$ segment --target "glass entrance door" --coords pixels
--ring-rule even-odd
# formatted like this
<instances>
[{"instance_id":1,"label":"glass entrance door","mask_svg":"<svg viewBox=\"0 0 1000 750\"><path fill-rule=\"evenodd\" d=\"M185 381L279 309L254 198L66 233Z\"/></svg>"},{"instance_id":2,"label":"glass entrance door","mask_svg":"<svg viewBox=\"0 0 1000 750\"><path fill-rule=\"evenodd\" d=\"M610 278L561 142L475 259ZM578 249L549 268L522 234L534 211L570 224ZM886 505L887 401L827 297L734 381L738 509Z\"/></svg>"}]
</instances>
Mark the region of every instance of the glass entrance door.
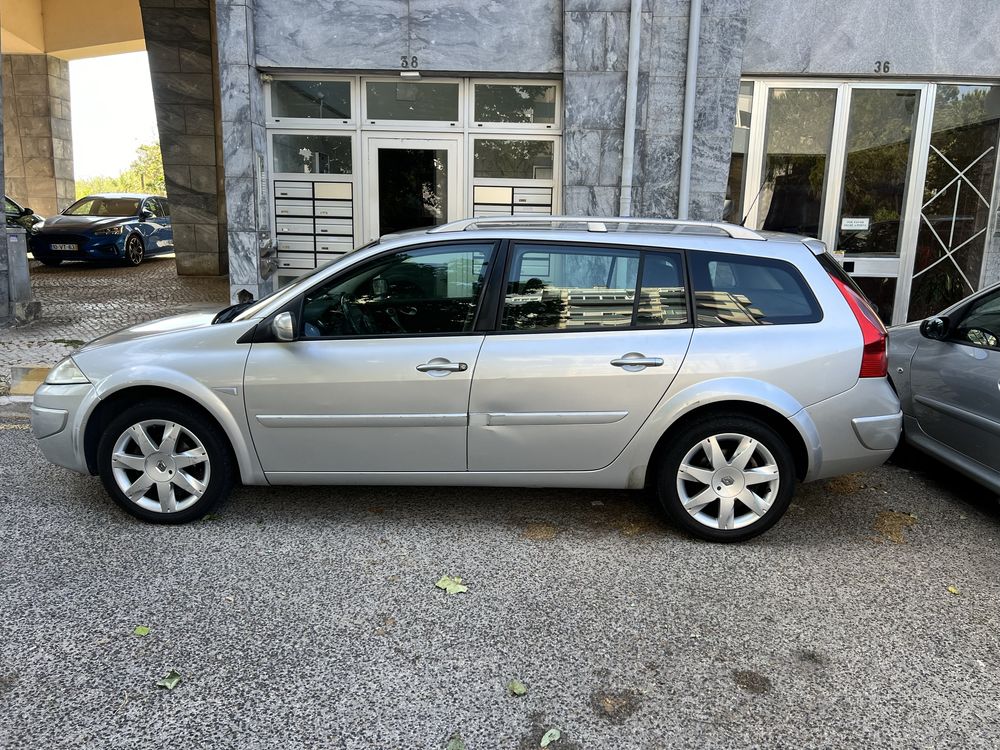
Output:
<instances>
[{"instance_id":1,"label":"glass entrance door","mask_svg":"<svg viewBox=\"0 0 1000 750\"><path fill-rule=\"evenodd\" d=\"M862 288L886 322L899 322L896 307L903 267L911 261L914 238L912 217L916 216L917 187L915 145L923 91L921 87L908 85L850 84L846 92L846 130L842 138L838 181L832 187L831 194L838 197L830 247L842 254L845 268Z\"/></svg>"},{"instance_id":2,"label":"glass entrance door","mask_svg":"<svg viewBox=\"0 0 1000 750\"><path fill-rule=\"evenodd\" d=\"M366 138L367 165L366 208L366 233L369 241L386 234L408 229L440 225L463 216L459 186L459 138L382 137Z\"/></svg>"}]
</instances>

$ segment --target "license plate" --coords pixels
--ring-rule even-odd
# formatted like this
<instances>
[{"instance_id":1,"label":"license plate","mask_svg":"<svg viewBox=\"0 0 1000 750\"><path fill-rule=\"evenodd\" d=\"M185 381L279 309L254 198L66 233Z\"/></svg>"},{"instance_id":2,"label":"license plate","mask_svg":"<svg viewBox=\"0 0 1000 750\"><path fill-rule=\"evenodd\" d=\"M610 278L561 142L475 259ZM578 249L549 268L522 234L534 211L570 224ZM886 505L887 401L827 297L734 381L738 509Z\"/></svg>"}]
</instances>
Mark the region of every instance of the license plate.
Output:
<instances>
[{"instance_id":1,"label":"license plate","mask_svg":"<svg viewBox=\"0 0 1000 750\"><path fill-rule=\"evenodd\" d=\"M55 243L50 246L53 251L77 251L78 247L76 244Z\"/></svg>"}]
</instances>

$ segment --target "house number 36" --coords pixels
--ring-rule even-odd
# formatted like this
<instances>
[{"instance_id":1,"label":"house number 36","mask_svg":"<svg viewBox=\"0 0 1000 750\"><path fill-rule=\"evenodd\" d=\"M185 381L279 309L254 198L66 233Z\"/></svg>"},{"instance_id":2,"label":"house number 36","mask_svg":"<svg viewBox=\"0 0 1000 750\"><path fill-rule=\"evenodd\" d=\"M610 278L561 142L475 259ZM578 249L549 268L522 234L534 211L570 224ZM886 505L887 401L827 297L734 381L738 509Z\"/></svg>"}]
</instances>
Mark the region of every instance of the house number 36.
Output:
<instances>
[{"instance_id":1,"label":"house number 36","mask_svg":"<svg viewBox=\"0 0 1000 750\"><path fill-rule=\"evenodd\" d=\"M410 68L414 69L418 68L418 60L417 56L413 56L409 57L402 55L400 61L400 67L404 69Z\"/></svg>"},{"instance_id":2,"label":"house number 36","mask_svg":"<svg viewBox=\"0 0 1000 750\"><path fill-rule=\"evenodd\" d=\"M881 61L876 61L874 67L874 73L888 74L890 71L890 60L883 60Z\"/></svg>"}]
</instances>

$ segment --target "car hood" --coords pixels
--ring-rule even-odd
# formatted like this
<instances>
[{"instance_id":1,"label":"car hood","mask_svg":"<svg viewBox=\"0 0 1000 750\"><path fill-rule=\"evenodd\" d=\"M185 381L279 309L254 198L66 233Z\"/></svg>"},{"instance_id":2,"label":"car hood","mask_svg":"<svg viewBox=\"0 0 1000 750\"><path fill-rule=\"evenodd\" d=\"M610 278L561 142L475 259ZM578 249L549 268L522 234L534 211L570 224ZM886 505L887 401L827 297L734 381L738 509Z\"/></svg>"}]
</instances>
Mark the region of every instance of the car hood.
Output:
<instances>
[{"instance_id":1,"label":"car hood","mask_svg":"<svg viewBox=\"0 0 1000 750\"><path fill-rule=\"evenodd\" d=\"M46 219L36 227L36 232L44 233L48 232L57 233L73 233L86 232L135 220L135 217L110 217L88 216L69 216L60 214Z\"/></svg>"},{"instance_id":2,"label":"car hood","mask_svg":"<svg viewBox=\"0 0 1000 750\"><path fill-rule=\"evenodd\" d=\"M210 326L214 317L221 308L217 306L210 306L206 305L181 314L142 323L116 331L93 340L80 349L81 352L97 348L155 336L167 333Z\"/></svg>"}]
</instances>

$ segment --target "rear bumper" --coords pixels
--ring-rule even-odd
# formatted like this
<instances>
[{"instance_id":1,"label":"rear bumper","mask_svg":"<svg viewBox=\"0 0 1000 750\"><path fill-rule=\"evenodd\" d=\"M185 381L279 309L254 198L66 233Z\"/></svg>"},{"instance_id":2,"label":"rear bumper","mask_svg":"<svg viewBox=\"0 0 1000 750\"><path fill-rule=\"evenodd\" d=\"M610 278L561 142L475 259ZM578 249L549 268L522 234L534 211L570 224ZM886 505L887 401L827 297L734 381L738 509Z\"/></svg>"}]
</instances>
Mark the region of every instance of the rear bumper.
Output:
<instances>
[{"instance_id":1,"label":"rear bumper","mask_svg":"<svg viewBox=\"0 0 1000 750\"><path fill-rule=\"evenodd\" d=\"M891 455L899 440L902 426L902 414L897 396L886 378L861 378L853 388L804 409L796 416L809 418L816 430L820 447L820 458L809 470L806 480L821 479L872 468L882 464Z\"/></svg>"}]
</instances>

